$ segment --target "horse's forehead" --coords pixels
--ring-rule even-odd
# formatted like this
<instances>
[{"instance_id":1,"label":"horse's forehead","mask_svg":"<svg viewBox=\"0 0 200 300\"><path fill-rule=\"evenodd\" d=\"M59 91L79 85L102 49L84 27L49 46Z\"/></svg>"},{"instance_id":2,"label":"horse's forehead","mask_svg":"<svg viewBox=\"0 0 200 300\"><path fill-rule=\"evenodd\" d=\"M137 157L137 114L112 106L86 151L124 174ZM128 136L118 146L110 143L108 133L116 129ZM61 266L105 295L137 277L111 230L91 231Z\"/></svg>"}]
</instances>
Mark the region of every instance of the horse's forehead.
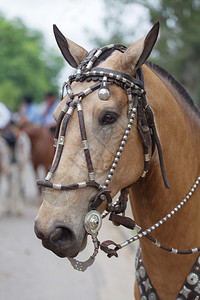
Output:
<instances>
[{"instance_id":1,"label":"horse's forehead","mask_svg":"<svg viewBox=\"0 0 200 300\"><path fill-rule=\"evenodd\" d=\"M123 55L120 51L117 50L113 52L106 60L99 63L98 67L106 68L116 70L118 70L118 62L119 58Z\"/></svg>"}]
</instances>

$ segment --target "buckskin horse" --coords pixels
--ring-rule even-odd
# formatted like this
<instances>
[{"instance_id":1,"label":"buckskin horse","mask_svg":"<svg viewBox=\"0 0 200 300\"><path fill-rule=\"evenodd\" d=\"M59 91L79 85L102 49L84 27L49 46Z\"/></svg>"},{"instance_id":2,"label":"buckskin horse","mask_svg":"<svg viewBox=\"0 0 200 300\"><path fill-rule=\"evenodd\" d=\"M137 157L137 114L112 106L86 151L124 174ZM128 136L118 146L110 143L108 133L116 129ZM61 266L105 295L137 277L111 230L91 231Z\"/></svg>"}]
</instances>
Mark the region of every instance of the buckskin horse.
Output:
<instances>
[{"instance_id":1,"label":"buckskin horse","mask_svg":"<svg viewBox=\"0 0 200 300\"><path fill-rule=\"evenodd\" d=\"M64 57L71 66L77 69L76 75L70 76L64 87L65 95L53 114L58 122L55 140L55 157L51 168L44 180L38 180L38 185L46 187L44 199L35 221L35 234L42 240L43 246L51 250L60 257L68 257L74 267L82 271L94 260L99 248L107 253L109 257L118 255L120 249L140 238L140 246L136 258L136 279L134 292L136 299L200 299L200 260L199 255L200 247L200 220L199 216L200 206L200 190L198 186L200 181L200 134L200 114L186 90L167 72L160 67L147 61L157 39L159 28L158 21L145 37L132 45L127 49L121 45L111 45L88 52L64 36L54 24L54 31L57 42ZM138 230L137 234L124 242L118 243L111 241L99 242L97 236L101 223L101 218L108 214L113 222ZM73 258L86 247L87 235L91 235L94 245L94 253L85 264ZM134 221L120 214L125 211L129 194ZM113 203L112 198L121 190L120 198Z\"/></svg>"}]
</instances>

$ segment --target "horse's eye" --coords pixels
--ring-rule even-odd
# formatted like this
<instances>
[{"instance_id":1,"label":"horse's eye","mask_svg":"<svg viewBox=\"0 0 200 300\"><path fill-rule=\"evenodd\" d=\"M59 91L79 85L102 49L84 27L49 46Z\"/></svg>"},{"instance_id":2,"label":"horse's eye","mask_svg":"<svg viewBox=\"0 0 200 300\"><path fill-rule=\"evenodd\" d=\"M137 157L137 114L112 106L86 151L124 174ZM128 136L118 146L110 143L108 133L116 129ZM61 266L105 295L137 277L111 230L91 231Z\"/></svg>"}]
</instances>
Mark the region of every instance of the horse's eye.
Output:
<instances>
[{"instance_id":1,"label":"horse's eye","mask_svg":"<svg viewBox=\"0 0 200 300\"><path fill-rule=\"evenodd\" d=\"M100 124L103 125L107 125L112 124L117 121L118 117L118 115L116 113L112 112L107 112L103 114L104 115L100 117L99 120Z\"/></svg>"}]
</instances>

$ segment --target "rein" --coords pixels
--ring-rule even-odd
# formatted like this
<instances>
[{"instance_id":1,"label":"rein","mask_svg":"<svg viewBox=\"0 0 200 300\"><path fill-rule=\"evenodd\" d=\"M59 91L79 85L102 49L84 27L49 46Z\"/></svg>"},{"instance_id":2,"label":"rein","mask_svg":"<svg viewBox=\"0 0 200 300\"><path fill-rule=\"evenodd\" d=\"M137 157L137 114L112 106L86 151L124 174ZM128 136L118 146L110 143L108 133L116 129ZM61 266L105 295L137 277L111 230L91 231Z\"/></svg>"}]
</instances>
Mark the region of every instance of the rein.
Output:
<instances>
[{"instance_id":1,"label":"rein","mask_svg":"<svg viewBox=\"0 0 200 300\"><path fill-rule=\"evenodd\" d=\"M65 88L68 98L66 103L63 107L59 116L54 140L55 154L54 161L45 179L36 181L38 185L49 188L66 191L89 187L94 187L98 192L90 199L88 213L85 218L85 230L91 235L94 246L94 254L85 262L80 262L75 259L69 258L73 267L78 270L83 271L94 262L94 259L98 252L99 247L108 254L108 257L114 256L118 256L117 251L127 245L143 237L144 236L152 241L156 246L173 253L177 253L181 252L176 249L164 247L157 241L151 237L149 233L165 222L187 202L198 185L200 181L200 175L193 187L181 203L164 218L149 228L144 230L140 227L131 219L118 214L125 212L129 193L129 186L122 189L119 199L113 203L110 195L111 191L107 189L112 178L122 153L132 127L136 113L137 113L137 126L143 147L144 153L144 169L139 180L143 179L148 171L148 166L150 158L149 149L152 149L152 156L156 145L158 152L163 181L167 189L169 186L165 171L161 145L157 133L153 113L150 107L147 103L145 94L143 73L140 67L136 72L135 78L129 75L118 71L97 67L94 65L101 61L101 56L105 56L108 51L110 53L116 50L123 52L127 49L123 46L113 44L99 49L95 49L88 53L77 68L77 74L69 77L68 81L63 86L61 99L63 97ZM113 162L103 186L96 181L87 138L82 107L82 101L89 94L97 90L100 100L107 101L110 96L109 84L114 84L125 90L127 97L128 106L127 115L129 120ZM64 185L50 181L59 164L64 146L66 130L71 117L75 110L77 110L83 148L88 171L89 180L68 185ZM106 241L100 244L97 238L103 218L110 213L110 220L117 224L133 229L135 229L140 233L120 244L110 241ZM74 81L79 82L96 82L91 86L78 94L74 94L72 90L71 85ZM104 202L108 203L105 211L101 216L97 209ZM194 248L190 254L200 250L200 248ZM108 248L113 245L115 248Z\"/></svg>"}]
</instances>

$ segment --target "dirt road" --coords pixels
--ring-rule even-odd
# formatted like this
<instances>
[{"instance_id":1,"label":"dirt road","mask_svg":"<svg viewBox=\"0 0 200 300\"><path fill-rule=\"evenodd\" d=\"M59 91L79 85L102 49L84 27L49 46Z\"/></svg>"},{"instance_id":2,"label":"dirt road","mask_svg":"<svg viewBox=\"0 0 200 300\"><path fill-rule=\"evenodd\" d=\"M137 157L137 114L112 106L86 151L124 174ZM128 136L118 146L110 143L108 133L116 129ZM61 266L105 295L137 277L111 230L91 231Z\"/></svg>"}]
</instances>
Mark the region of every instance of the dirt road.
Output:
<instances>
[{"instance_id":1,"label":"dirt road","mask_svg":"<svg viewBox=\"0 0 200 300\"><path fill-rule=\"evenodd\" d=\"M133 300L134 265L134 261L136 245L125 248L119 252L119 259L114 258L108 259L103 252L99 253L93 266L83 273L74 270L67 259L61 259L42 247L41 243L34 234L33 225L38 208L30 204L25 211L25 215L21 217L13 216L3 216L0 220L0 300L78 300L82 299L91 300ZM125 240L124 231L107 222L103 226L99 237L101 241L108 239L112 239L118 242ZM81 259L87 259L92 253L92 247L90 244L81 256ZM130 230L127 236L132 236Z\"/></svg>"}]
</instances>

